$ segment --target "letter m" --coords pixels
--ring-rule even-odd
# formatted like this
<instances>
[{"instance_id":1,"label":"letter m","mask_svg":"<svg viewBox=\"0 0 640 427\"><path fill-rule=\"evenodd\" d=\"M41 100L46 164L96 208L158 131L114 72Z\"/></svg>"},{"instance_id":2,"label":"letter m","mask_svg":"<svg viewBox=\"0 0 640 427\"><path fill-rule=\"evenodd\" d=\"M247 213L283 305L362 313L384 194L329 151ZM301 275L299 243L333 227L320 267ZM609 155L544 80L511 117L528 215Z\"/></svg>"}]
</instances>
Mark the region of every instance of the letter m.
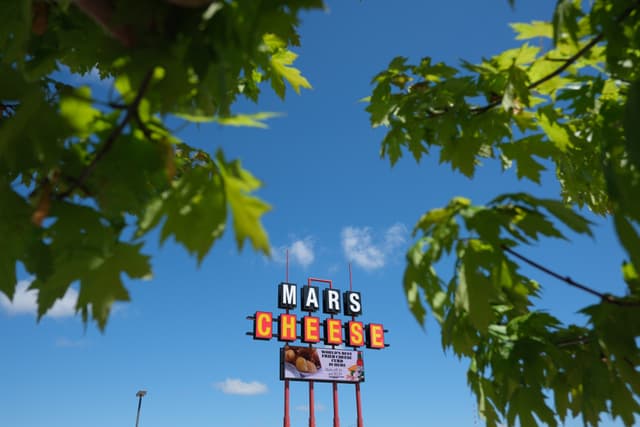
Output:
<instances>
[{"instance_id":1,"label":"letter m","mask_svg":"<svg viewBox=\"0 0 640 427\"><path fill-rule=\"evenodd\" d=\"M278 307L282 309L292 309L296 307L297 303L297 288L295 284L287 283L280 283L278 290Z\"/></svg>"}]
</instances>

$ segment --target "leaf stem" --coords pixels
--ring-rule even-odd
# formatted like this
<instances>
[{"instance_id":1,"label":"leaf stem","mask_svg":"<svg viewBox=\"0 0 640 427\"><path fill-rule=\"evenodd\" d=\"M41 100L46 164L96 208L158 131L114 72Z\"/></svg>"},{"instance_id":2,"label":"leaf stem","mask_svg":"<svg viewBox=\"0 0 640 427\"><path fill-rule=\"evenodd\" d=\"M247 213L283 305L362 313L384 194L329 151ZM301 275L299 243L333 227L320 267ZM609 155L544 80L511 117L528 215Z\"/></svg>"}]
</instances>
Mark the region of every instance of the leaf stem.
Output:
<instances>
[{"instance_id":1,"label":"leaf stem","mask_svg":"<svg viewBox=\"0 0 640 427\"><path fill-rule=\"evenodd\" d=\"M531 266L569 285L599 298L604 302L620 306L635 307L640 306L640 301L630 301L618 298L612 295L597 291L587 286L574 281L571 277L562 275L536 262L517 252L511 248L505 245L501 245L502 250L510 254Z\"/></svg>"}]
</instances>

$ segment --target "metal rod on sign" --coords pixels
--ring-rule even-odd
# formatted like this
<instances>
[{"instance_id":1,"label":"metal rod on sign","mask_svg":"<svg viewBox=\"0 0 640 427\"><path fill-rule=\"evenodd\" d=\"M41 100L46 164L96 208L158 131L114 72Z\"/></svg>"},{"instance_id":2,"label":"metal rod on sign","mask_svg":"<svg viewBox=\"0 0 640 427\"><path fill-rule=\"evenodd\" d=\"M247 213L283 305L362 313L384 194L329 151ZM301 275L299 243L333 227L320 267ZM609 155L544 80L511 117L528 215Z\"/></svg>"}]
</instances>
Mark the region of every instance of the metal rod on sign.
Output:
<instances>
[{"instance_id":1,"label":"metal rod on sign","mask_svg":"<svg viewBox=\"0 0 640 427\"><path fill-rule=\"evenodd\" d=\"M308 286L311 286L312 281L313 282L317 282L324 283L329 285L329 288L332 288L332 280L316 278L310 278L312 277L308 278Z\"/></svg>"},{"instance_id":2,"label":"metal rod on sign","mask_svg":"<svg viewBox=\"0 0 640 427\"><path fill-rule=\"evenodd\" d=\"M361 399L360 384L358 381L355 385L356 402L357 416L357 427L363 427L362 404ZM352 291L352 272L351 263L349 263L349 279L350 291ZM355 320L355 316L352 316L352 320Z\"/></svg>"},{"instance_id":3,"label":"metal rod on sign","mask_svg":"<svg viewBox=\"0 0 640 427\"><path fill-rule=\"evenodd\" d=\"M357 427L363 427L363 420L362 411L361 398L360 387L360 383L356 383L355 385L356 391L356 395L357 417Z\"/></svg>"},{"instance_id":4,"label":"metal rod on sign","mask_svg":"<svg viewBox=\"0 0 640 427\"><path fill-rule=\"evenodd\" d=\"M289 380L285 378L284 383L284 410L283 427L290 427L290 387ZM289 270L289 252L287 247L286 252L286 269L285 280L288 284ZM287 314L289 311L287 309Z\"/></svg>"},{"instance_id":5,"label":"metal rod on sign","mask_svg":"<svg viewBox=\"0 0 640 427\"><path fill-rule=\"evenodd\" d=\"M333 412L334 410L333 419L333 427L340 427L339 415L338 400L338 384L334 382L333 385Z\"/></svg>"},{"instance_id":6,"label":"metal rod on sign","mask_svg":"<svg viewBox=\"0 0 640 427\"><path fill-rule=\"evenodd\" d=\"M309 427L316 427L315 419L314 402L314 383L313 381L309 381Z\"/></svg>"}]
</instances>

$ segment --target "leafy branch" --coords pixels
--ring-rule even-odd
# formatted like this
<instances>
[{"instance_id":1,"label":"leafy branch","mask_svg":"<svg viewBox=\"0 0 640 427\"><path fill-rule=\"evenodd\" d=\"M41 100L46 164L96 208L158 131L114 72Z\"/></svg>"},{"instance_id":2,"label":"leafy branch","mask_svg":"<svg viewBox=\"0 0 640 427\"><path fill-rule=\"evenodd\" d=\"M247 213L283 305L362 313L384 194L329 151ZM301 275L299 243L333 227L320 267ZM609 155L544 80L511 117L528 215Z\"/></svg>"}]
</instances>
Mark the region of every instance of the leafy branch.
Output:
<instances>
[{"instance_id":1,"label":"leafy branch","mask_svg":"<svg viewBox=\"0 0 640 427\"><path fill-rule=\"evenodd\" d=\"M501 245L501 249L519 259L529 265L573 287L600 298L604 302L620 306L635 307L640 307L640 301L630 301L618 298L610 294L603 293L595 290L583 284L577 282L568 276L564 276L521 254L506 245Z\"/></svg>"},{"instance_id":2,"label":"leafy branch","mask_svg":"<svg viewBox=\"0 0 640 427\"><path fill-rule=\"evenodd\" d=\"M116 128L111 132L100 149L96 151L95 155L91 162L83 169L78 178L73 181L70 187L58 195L57 199L63 199L70 195L75 190L83 185L88 177L95 169L100 160L108 153L119 136L120 136L128 123L138 115L138 108L141 101L148 88L153 76L153 68L145 74L139 89L130 105L127 107L126 112L123 118Z\"/></svg>"},{"instance_id":3,"label":"leafy branch","mask_svg":"<svg viewBox=\"0 0 640 427\"><path fill-rule=\"evenodd\" d=\"M587 43L573 55L567 58L547 59L554 62L562 62L562 64L555 69L544 76L526 86L527 90L532 90L559 75L590 51L593 47L604 40L605 34L601 32L596 35ZM492 95L493 101L483 106L473 107L468 110L473 114L478 115L485 113L502 104L502 96L496 94ZM452 110L446 107L439 110L430 110L426 118L434 118L444 116ZM636 4L626 9L616 20L617 24L623 22L638 6L637 0ZM415 88L420 88L421 82L411 86Z\"/></svg>"}]
</instances>

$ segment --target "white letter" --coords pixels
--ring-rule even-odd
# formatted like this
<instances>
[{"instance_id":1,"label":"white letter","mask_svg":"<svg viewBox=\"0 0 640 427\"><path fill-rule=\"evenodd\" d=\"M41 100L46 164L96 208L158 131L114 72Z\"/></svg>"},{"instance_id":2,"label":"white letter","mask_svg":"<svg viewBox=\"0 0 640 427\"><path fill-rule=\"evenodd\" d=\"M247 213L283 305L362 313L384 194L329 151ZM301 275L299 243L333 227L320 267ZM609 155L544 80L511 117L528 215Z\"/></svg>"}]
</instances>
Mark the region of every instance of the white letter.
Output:
<instances>
[{"instance_id":1,"label":"white letter","mask_svg":"<svg viewBox=\"0 0 640 427\"><path fill-rule=\"evenodd\" d=\"M361 310L360 295L361 294L352 292L350 293L349 294L349 304L350 312L355 314L353 315L360 314Z\"/></svg>"},{"instance_id":2,"label":"white letter","mask_svg":"<svg viewBox=\"0 0 640 427\"><path fill-rule=\"evenodd\" d=\"M295 308L297 303L296 292L296 284L282 283L279 288L279 308Z\"/></svg>"},{"instance_id":3,"label":"white letter","mask_svg":"<svg viewBox=\"0 0 640 427\"><path fill-rule=\"evenodd\" d=\"M303 292L306 296L303 305L303 310L308 311L314 311L318 310L319 306L317 291L317 287L308 286L303 288Z\"/></svg>"}]
</instances>

